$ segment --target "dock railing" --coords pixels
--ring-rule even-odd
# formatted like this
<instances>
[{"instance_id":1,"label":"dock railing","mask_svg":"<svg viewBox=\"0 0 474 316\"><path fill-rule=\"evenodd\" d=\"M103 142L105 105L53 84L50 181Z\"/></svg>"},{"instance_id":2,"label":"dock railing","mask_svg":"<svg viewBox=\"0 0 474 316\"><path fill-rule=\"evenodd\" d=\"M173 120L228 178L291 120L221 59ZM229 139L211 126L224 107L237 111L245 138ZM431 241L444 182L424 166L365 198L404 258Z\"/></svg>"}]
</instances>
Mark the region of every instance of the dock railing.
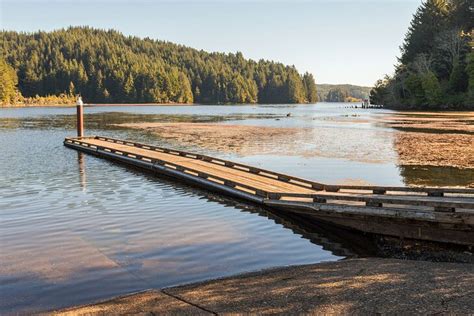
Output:
<instances>
[{"instance_id":1,"label":"dock railing","mask_svg":"<svg viewBox=\"0 0 474 316\"><path fill-rule=\"evenodd\" d=\"M255 195L264 199L275 200L303 200L314 203L347 202L359 202L366 206L378 207L391 206L422 206L430 208L435 211L446 212L453 212L464 209L474 209L474 200L456 199L456 195L466 195L474 198L474 190L465 188L443 188L374 186L329 185L300 178L264 169L205 155L144 144L138 142L123 140L108 137L94 136L93 137L71 138L66 138L65 142L72 143L90 148L98 152L102 151L149 163L150 169L159 166L187 174L228 187L232 189ZM101 146L92 145L82 141L91 138L117 144L135 147L148 150L205 161L214 164L254 174L268 178L292 184L301 187L317 191L310 194L306 193L276 192L259 189L249 184L237 182L175 163L154 158L138 155L134 153ZM446 194L455 196L446 196Z\"/></svg>"}]
</instances>

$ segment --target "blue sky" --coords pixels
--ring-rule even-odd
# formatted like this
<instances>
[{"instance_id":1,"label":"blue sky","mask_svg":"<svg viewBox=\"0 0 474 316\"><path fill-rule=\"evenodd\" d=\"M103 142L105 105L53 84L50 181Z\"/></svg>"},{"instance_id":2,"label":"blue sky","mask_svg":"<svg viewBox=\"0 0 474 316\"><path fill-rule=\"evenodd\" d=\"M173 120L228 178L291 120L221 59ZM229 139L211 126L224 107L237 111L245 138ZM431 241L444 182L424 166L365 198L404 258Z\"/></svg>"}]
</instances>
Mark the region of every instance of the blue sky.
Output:
<instances>
[{"instance_id":1,"label":"blue sky","mask_svg":"<svg viewBox=\"0 0 474 316\"><path fill-rule=\"evenodd\" d=\"M300 72L308 71L314 74L317 83L350 83L370 86L386 73L392 73L399 50L413 13L420 4L422 0L371 0L261 1L200 1L196 0L180 1L162 1L140 0L133 1L89 0L0 0L0 29L23 31L50 30L71 26L84 25L106 29L113 28L126 34L165 40L209 51L233 52L240 51L248 58L273 60L295 65Z\"/></svg>"}]
</instances>

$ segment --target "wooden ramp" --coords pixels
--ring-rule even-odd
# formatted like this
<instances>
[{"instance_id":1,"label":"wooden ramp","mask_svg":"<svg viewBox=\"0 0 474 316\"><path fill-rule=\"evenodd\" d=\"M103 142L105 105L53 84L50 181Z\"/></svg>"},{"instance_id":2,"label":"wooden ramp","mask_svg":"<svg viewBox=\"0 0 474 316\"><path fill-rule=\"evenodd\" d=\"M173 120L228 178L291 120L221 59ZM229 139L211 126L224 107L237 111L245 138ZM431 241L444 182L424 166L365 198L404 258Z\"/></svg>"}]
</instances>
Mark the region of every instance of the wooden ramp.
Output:
<instances>
[{"instance_id":1,"label":"wooden ramp","mask_svg":"<svg viewBox=\"0 0 474 316\"><path fill-rule=\"evenodd\" d=\"M369 186L348 186L328 185L234 162L208 156L106 137L95 136L93 137L66 138L64 142L66 146L99 156L132 165L188 182L198 186L231 195L252 202L287 211L303 214L316 219L366 232L413 238L474 245L474 190L459 188L420 188Z\"/></svg>"}]
</instances>

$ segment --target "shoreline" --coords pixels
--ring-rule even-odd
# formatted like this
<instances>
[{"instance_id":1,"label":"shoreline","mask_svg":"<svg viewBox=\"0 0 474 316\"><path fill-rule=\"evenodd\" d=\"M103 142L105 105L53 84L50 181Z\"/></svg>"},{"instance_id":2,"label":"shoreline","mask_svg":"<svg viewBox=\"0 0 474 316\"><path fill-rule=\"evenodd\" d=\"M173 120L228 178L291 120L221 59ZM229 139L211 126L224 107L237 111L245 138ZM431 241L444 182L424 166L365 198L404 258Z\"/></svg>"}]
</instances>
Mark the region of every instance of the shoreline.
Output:
<instances>
[{"instance_id":1,"label":"shoreline","mask_svg":"<svg viewBox=\"0 0 474 316\"><path fill-rule=\"evenodd\" d=\"M152 289L141 292L124 295L90 304L70 307L51 312L55 315L87 315L151 313L156 314L210 314L233 313L274 314L329 313L333 314L416 313L430 314L441 313L465 314L474 311L474 293L471 288L474 278L474 264L402 260L396 259L366 258L362 259L348 259L332 262L274 268L201 282L160 289Z\"/></svg>"},{"instance_id":2,"label":"shoreline","mask_svg":"<svg viewBox=\"0 0 474 316\"><path fill-rule=\"evenodd\" d=\"M202 105L195 103L190 104L184 103L113 103L95 104L89 103L84 105L85 108L90 107L124 106L187 106ZM62 107L67 108L72 107L76 107L75 102L70 104L20 104L16 105L0 106L0 109L19 108L31 108L52 107Z\"/></svg>"},{"instance_id":3,"label":"shoreline","mask_svg":"<svg viewBox=\"0 0 474 316\"><path fill-rule=\"evenodd\" d=\"M284 105L287 103L248 103L236 104L232 103L226 104L215 104L211 103L207 104L201 103L89 103L84 105L84 107L97 107L120 106L247 106L270 105ZM469 112L474 112L474 108L470 107L460 109L456 108L425 109L421 108L403 109L405 108L390 108L384 107L380 109L392 111L396 113L418 114L423 115L431 113L445 115L450 115L456 113L465 114ZM63 107L67 108L76 106L76 103L60 104L33 104L0 105L0 109L27 108L58 107ZM337 102L319 101L315 103L292 103L288 105L299 105L304 106L321 103L334 105L339 104L355 104L361 102ZM353 108L357 110L368 110L363 108Z\"/></svg>"}]
</instances>

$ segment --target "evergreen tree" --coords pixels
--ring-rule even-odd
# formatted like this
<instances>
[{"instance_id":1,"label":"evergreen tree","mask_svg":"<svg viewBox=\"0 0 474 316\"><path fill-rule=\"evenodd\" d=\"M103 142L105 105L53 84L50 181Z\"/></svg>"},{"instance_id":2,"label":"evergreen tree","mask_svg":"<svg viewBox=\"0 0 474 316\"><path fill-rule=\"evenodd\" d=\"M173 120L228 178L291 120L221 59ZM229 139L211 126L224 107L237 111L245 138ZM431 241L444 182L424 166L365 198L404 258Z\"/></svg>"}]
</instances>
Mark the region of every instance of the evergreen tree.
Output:
<instances>
[{"instance_id":1,"label":"evergreen tree","mask_svg":"<svg viewBox=\"0 0 474 316\"><path fill-rule=\"evenodd\" d=\"M400 61L404 64L414 61L417 55L430 52L433 48L435 37L445 26L446 24L448 8L448 1L444 0L428 0L423 2L414 15L407 33L405 37L405 41L401 48L402 54Z\"/></svg>"},{"instance_id":2,"label":"evergreen tree","mask_svg":"<svg viewBox=\"0 0 474 316\"><path fill-rule=\"evenodd\" d=\"M468 76L468 91L465 105L472 107L474 107L474 52L470 52L468 59L468 62L466 68L466 72Z\"/></svg>"},{"instance_id":3,"label":"evergreen tree","mask_svg":"<svg viewBox=\"0 0 474 316\"><path fill-rule=\"evenodd\" d=\"M454 64L453 69L450 75L449 82L449 86L448 88L450 93L461 93L466 92L466 90L468 86L468 76L465 70L465 66L461 64L459 60L456 60Z\"/></svg>"},{"instance_id":4,"label":"evergreen tree","mask_svg":"<svg viewBox=\"0 0 474 316\"><path fill-rule=\"evenodd\" d=\"M440 104L442 100L441 97L442 97L440 85L434 73L430 71L423 75L421 80L422 86L426 100L428 106L433 107L434 107Z\"/></svg>"},{"instance_id":5,"label":"evergreen tree","mask_svg":"<svg viewBox=\"0 0 474 316\"><path fill-rule=\"evenodd\" d=\"M18 83L18 79L16 73L13 68L9 65L2 59L0 59L0 103L9 104L13 102L15 98L17 93L16 86Z\"/></svg>"},{"instance_id":6,"label":"evergreen tree","mask_svg":"<svg viewBox=\"0 0 474 316\"><path fill-rule=\"evenodd\" d=\"M384 101L386 98L387 91L386 90L386 81L379 79L371 90L369 95L369 99L371 104L379 105L384 103Z\"/></svg>"},{"instance_id":7,"label":"evergreen tree","mask_svg":"<svg viewBox=\"0 0 474 316\"><path fill-rule=\"evenodd\" d=\"M295 70L294 72L290 72L288 76L286 84L288 92L288 103L304 103L306 100L306 95L304 86L300 76L299 75Z\"/></svg>"},{"instance_id":8,"label":"evergreen tree","mask_svg":"<svg viewBox=\"0 0 474 316\"><path fill-rule=\"evenodd\" d=\"M316 103L318 100L318 96L316 84L313 75L310 73L306 72L303 76L303 80L306 96L306 101L309 103Z\"/></svg>"},{"instance_id":9,"label":"evergreen tree","mask_svg":"<svg viewBox=\"0 0 474 316\"><path fill-rule=\"evenodd\" d=\"M409 94L410 104L411 105L416 107L421 106L423 106L427 101L425 97L425 92L423 86L423 81L421 76L417 74L413 73L410 73L405 81L405 86Z\"/></svg>"},{"instance_id":10,"label":"evergreen tree","mask_svg":"<svg viewBox=\"0 0 474 316\"><path fill-rule=\"evenodd\" d=\"M71 81L70 80L68 91L69 95L75 95L75 86L73 82Z\"/></svg>"},{"instance_id":11,"label":"evergreen tree","mask_svg":"<svg viewBox=\"0 0 474 316\"><path fill-rule=\"evenodd\" d=\"M470 30L474 29L474 6L472 0L450 0L449 3L449 16L450 24L454 26L459 29Z\"/></svg>"}]
</instances>

